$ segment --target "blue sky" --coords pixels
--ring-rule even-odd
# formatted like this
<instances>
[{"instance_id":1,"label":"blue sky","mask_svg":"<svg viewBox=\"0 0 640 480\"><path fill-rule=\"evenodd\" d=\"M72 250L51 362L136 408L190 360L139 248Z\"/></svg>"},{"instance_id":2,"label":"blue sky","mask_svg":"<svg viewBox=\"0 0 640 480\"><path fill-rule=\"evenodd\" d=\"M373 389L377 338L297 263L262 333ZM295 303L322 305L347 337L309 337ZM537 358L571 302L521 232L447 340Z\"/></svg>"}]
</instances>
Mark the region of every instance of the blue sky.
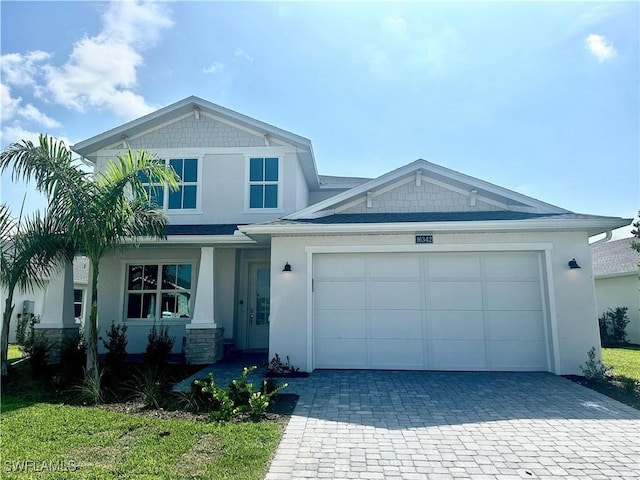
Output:
<instances>
[{"instance_id":1,"label":"blue sky","mask_svg":"<svg viewBox=\"0 0 640 480\"><path fill-rule=\"evenodd\" d=\"M320 174L375 177L420 157L577 212L632 217L640 206L639 140L640 14L638 2L601 3L369 2L339 3L269 2L1 2L1 63L2 145L45 132L75 143L192 94L309 138L313 143ZM2 198L17 210L26 189L28 210L43 205L36 195L23 185L12 185L6 173L2 180Z\"/></svg>"}]
</instances>

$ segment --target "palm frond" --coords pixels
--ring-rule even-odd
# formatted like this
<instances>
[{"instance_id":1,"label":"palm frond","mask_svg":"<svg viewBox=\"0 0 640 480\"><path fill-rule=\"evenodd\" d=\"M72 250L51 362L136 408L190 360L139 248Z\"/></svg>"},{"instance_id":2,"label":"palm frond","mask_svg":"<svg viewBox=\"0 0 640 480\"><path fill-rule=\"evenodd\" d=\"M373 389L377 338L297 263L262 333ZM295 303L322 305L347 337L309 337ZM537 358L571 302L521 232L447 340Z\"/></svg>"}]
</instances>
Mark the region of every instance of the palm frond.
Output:
<instances>
[{"instance_id":1,"label":"palm frond","mask_svg":"<svg viewBox=\"0 0 640 480\"><path fill-rule=\"evenodd\" d=\"M71 152L64 142L46 135L39 135L39 142L35 144L29 140L13 143L0 153L0 172L12 166L12 179L29 181L34 180L37 190L45 194L49 199L60 196L70 197L74 195L78 187L86 181L86 173L73 164Z\"/></svg>"}]
</instances>

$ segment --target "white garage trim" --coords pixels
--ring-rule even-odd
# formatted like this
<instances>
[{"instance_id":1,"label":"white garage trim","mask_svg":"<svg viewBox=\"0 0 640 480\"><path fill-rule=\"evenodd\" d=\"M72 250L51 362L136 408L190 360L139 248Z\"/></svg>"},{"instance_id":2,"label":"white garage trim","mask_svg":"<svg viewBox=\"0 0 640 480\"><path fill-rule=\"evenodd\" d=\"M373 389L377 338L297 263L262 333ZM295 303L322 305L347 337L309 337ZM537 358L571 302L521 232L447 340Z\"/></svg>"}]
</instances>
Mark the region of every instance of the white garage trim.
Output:
<instances>
[{"instance_id":1,"label":"white garage trim","mask_svg":"<svg viewBox=\"0 0 640 480\"><path fill-rule=\"evenodd\" d=\"M362 254L371 253L449 253L464 252L471 253L494 252L530 252L542 254L538 264L538 272L544 327L547 368L553 372L557 372L559 364L559 348L555 298L553 287L550 252L554 247L549 243L510 243L501 244L413 245L373 245L351 246L307 246L305 250L307 257L307 363L312 369L316 367L315 357L314 308L313 278L314 272L314 254L330 253Z\"/></svg>"}]
</instances>

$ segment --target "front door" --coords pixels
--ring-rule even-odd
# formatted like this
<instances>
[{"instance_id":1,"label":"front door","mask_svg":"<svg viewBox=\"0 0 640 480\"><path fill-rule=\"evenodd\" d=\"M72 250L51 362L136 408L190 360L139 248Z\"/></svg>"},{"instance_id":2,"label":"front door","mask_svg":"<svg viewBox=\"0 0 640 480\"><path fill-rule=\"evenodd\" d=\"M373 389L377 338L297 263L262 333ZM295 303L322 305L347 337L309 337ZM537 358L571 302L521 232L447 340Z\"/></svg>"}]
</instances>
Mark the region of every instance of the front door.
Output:
<instances>
[{"instance_id":1,"label":"front door","mask_svg":"<svg viewBox=\"0 0 640 480\"><path fill-rule=\"evenodd\" d=\"M250 264L249 271L248 340L248 349L267 349L269 342L270 291L270 264L266 263L256 263Z\"/></svg>"}]
</instances>

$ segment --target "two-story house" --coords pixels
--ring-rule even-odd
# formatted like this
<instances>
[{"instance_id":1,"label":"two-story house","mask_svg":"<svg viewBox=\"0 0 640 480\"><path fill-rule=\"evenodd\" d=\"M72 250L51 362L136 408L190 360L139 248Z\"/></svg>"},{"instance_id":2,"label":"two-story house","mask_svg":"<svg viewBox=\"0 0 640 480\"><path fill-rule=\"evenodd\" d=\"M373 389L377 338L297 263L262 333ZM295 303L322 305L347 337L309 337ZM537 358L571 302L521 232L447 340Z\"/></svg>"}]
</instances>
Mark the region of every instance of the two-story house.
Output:
<instances>
[{"instance_id":1,"label":"two-story house","mask_svg":"<svg viewBox=\"0 0 640 480\"><path fill-rule=\"evenodd\" d=\"M552 371L559 374L577 373L591 346L599 347L589 237L630 223L627 219L580 215L420 159L375 179L319 176L310 140L195 97L191 97L74 145L73 150L100 169L127 148L146 148L173 167L181 179L177 192L158 190L154 194L170 221L166 241L142 240L140 246L109 255L101 265L99 284L99 317L103 331L113 321L127 323L130 353L144 352L148 332L154 322L166 324L176 339L175 352L184 352L190 363L207 363L221 358L224 341L241 350L263 350L289 356L293 364L307 371L320 368Z\"/></svg>"}]
</instances>

